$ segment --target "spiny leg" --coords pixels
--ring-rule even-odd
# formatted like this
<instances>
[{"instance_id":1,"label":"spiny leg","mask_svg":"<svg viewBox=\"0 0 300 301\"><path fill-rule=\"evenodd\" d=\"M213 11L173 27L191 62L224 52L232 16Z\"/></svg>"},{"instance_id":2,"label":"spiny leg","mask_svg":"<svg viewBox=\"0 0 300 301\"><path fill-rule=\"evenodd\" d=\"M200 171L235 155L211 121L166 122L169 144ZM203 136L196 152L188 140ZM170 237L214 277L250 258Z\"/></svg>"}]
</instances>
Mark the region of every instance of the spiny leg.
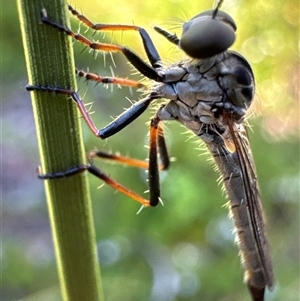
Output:
<instances>
[{"instance_id":1,"label":"spiny leg","mask_svg":"<svg viewBox=\"0 0 300 301\"><path fill-rule=\"evenodd\" d=\"M87 156L90 162L95 158L99 158L109 160L118 163L138 168L149 169L149 161L142 160L116 154L109 153L101 150L96 150L88 153ZM166 145L162 127L159 124L158 127L157 132L151 132L151 140L154 140L157 136L157 145L158 151L160 155L160 160L161 162L158 167L160 171L165 170L169 167L170 161ZM155 126L153 126L153 124L151 128ZM150 144L151 146L151 141Z\"/></svg>"},{"instance_id":2,"label":"spiny leg","mask_svg":"<svg viewBox=\"0 0 300 301\"><path fill-rule=\"evenodd\" d=\"M157 98L157 96L151 95L137 102L107 126L100 130L97 129L78 94L74 91L57 87L35 86L28 86L27 90L31 91L35 90L40 91L49 91L69 95L76 103L82 115L92 132L97 136L103 139L109 137L122 129L144 112L153 99ZM41 18L42 22L55 28L75 38L75 39L93 49L108 51L120 51L124 53L131 63L142 73L148 77L153 79L158 80L158 76L155 70L144 62L130 50L125 47L115 45L99 43L94 43L80 34L77 34L67 27L53 22L48 19L46 10L44 8L41 12ZM92 78L97 79L97 75L91 74ZM128 84L134 84L127 81L124 82ZM99 76L97 80L102 80Z\"/></svg>"},{"instance_id":3,"label":"spiny leg","mask_svg":"<svg viewBox=\"0 0 300 301\"><path fill-rule=\"evenodd\" d=\"M148 181L150 197L150 205L155 206L159 203L160 199L160 191L159 174L159 170L165 170L169 167L170 161L167 149L163 132L163 128L161 127L159 118L156 116L151 120L150 127L149 156L149 162L144 161L123 156L111 154L101 151L90 152L88 156L89 159L96 157L107 159L120 163L132 166L141 168L148 169ZM157 150L160 155L160 160L162 162L158 165L158 161Z\"/></svg>"},{"instance_id":4,"label":"spiny leg","mask_svg":"<svg viewBox=\"0 0 300 301\"><path fill-rule=\"evenodd\" d=\"M121 184L106 174L100 169L91 163L89 164L83 164L67 169L68 170L47 174L43 174L39 168L38 178L45 180L51 180L66 177L68 177L87 171L102 180L113 188L145 206L156 206L160 200L159 175L159 170L164 170L168 168L170 162L166 146L162 128L159 124L159 119L155 117L151 120L150 131L150 139L149 162L118 155L109 154L102 151L95 151L88 154L89 161L92 162L92 158L99 157L105 159L111 160L115 162L141 168L148 169L150 200L150 201L142 197ZM159 151L162 163L158 166L157 150Z\"/></svg>"},{"instance_id":5,"label":"spiny leg","mask_svg":"<svg viewBox=\"0 0 300 301\"><path fill-rule=\"evenodd\" d=\"M91 161L95 158L99 158L109 160L113 162L119 163L130 166L144 169L148 169L149 164L147 161L133 158L126 156L121 156L123 155L109 153L101 150L94 150L96 151L92 151L87 154L88 159Z\"/></svg>"},{"instance_id":6,"label":"spiny leg","mask_svg":"<svg viewBox=\"0 0 300 301\"><path fill-rule=\"evenodd\" d=\"M143 88L146 86L141 83L133 80L123 78L113 77L104 77L94 73L88 72L86 72L83 70L76 69L75 71L77 76L79 77L83 77L88 81L94 81L98 83L109 84L115 84L123 86L127 86L139 88Z\"/></svg>"},{"instance_id":7,"label":"spiny leg","mask_svg":"<svg viewBox=\"0 0 300 301\"><path fill-rule=\"evenodd\" d=\"M72 37L79 42L94 50L102 51L115 52L122 52L126 57L131 64L141 73L147 77L156 81L162 81L162 78L160 77L155 69L156 68L161 66L161 60L157 51L152 41L149 36L145 30L136 26L124 25L105 25L105 27L97 30L138 30L142 38L145 50L150 62L151 62L152 66L144 62L140 57L127 47L116 45L98 42L94 42L85 37L79 33L74 33L71 29L64 25L57 24L56 22L52 21L48 18L46 10L42 8L41 15L41 21L45 24L53 27L63 32Z\"/></svg>"},{"instance_id":8,"label":"spiny leg","mask_svg":"<svg viewBox=\"0 0 300 301\"><path fill-rule=\"evenodd\" d=\"M58 87L46 86L39 86L27 85L27 91L53 92L70 96L75 102L83 117L88 126L94 135L103 139L107 138L115 134L121 130L133 121L139 116L147 109L151 102L159 97L153 93L140 100L136 102L115 119L112 122L102 129L98 129L94 123L91 117L78 93L70 89L66 89Z\"/></svg>"},{"instance_id":9,"label":"spiny leg","mask_svg":"<svg viewBox=\"0 0 300 301\"><path fill-rule=\"evenodd\" d=\"M158 130L159 120L154 118L151 120L150 129L149 161L148 176L149 184L150 200L150 204L154 206L156 206L160 200L160 193L159 172L158 164L157 151L158 135L159 131Z\"/></svg>"},{"instance_id":10,"label":"spiny leg","mask_svg":"<svg viewBox=\"0 0 300 301\"><path fill-rule=\"evenodd\" d=\"M45 175L40 174L39 177L43 179L52 179L71 176L77 173L80 173L86 170L98 177L119 191L131 197L146 206L156 206L160 200L159 177L159 172L157 158L157 148L160 149L161 156L167 156L167 150L162 148L166 146L163 137L159 135L160 129L158 118L154 118L151 123L150 138L150 143L149 164L148 163L149 174L150 202L131 191L102 172L101 170L90 164L86 165L81 165L72 168L66 171ZM77 34L65 26L57 24L49 20L45 9L43 9L41 14L42 22L68 34L83 44L95 50L112 51L118 51L123 53L127 58L141 73L150 78L159 81L163 80L158 75L154 68L159 67L160 58L150 38L144 29L140 28L138 30L143 40L144 46L152 67L145 63L134 53L128 48L116 45L92 42L81 34ZM56 87L42 86L35 86L27 85L27 91L44 91L53 92L68 95L75 101L86 122L94 134L103 139L112 135L119 131L126 126L144 112L151 102L160 97L153 93L139 101L132 106L102 130L98 130L94 124L79 95L73 90ZM169 158L163 158L163 164L165 169L169 164ZM113 28L108 25L107 30ZM119 31L125 28L118 28Z\"/></svg>"},{"instance_id":11,"label":"spiny leg","mask_svg":"<svg viewBox=\"0 0 300 301\"><path fill-rule=\"evenodd\" d=\"M67 5L70 11L75 17L81 21L88 27L96 31L132 31L138 31L142 39L145 51L150 62L153 68L157 68L161 67L161 59L156 48L146 30L138 26L132 25L110 24L94 23L85 16L81 14L74 8L70 5Z\"/></svg>"},{"instance_id":12,"label":"spiny leg","mask_svg":"<svg viewBox=\"0 0 300 301\"><path fill-rule=\"evenodd\" d=\"M124 186L110 177L106 174L100 169L93 165L89 164L81 164L83 165L76 166L64 171L46 174L42 174L40 168L39 171L38 178L45 180L51 180L56 179L73 176L73 175L83 173L81 172L87 171L103 181L110 186L120 192L126 195L136 201L147 207L151 205L149 201Z\"/></svg>"}]
</instances>

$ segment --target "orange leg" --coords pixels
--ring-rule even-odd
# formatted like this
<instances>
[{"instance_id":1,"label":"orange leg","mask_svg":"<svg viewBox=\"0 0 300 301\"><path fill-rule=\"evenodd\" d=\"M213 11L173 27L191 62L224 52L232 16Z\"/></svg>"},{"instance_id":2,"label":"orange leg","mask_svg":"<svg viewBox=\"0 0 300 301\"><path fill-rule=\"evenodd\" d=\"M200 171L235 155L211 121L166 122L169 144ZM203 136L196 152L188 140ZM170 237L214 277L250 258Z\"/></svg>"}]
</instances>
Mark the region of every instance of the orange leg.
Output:
<instances>
[{"instance_id":1,"label":"orange leg","mask_svg":"<svg viewBox=\"0 0 300 301\"><path fill-rule=\"evenodd\" d=\"M151 120L150 137L149 162L146 162L122 156L112 155L101 152L92 152L88 155L89 163L73 167L63 171L46 174L39 173L39 178L52 180L57 178L68 177L86 171L91 173L118 191L124 194L145 206L156 206L160 200L159 171L168 168L169 164L169 159L161 125L158 116L153 116L155 117ZM133 65L143 74L149 78L158 81L162 81L155 69L161 66L159 56L156 49L146 31L140 27L128 25L114 25L94 24L89 20L71 7L69 7L72 13L80 20L88 26L96 30L134 30L138 31L142 39L147 56L151 64L151 66L146 63L131 50L123 46L94 42L80 34L74 32L66 26L58 24L48 19L46 9L41 10L41 22L63 32L89 48L96 50L115 52L113 51L122 52ZM74 90L65 88L41 85L27 85L27 91L51 92L68 95L73 99L90 129L97 136L104 139L118 132L134 120L146 110L153 100L161 97L154 92L136 102L128 109L120 115L108 125L100 130L95 126L80 97ZM93 157L99 157L108 159L125 164L141 168L148 168L150 198L147 200L119 183L107 175L92 163ZM137 87L141 87L139 83L125 79L101 77L93 73L87 73L83 71L77 71L79 76L84 77L89 80L105 83L113 83ZM158 158L157 151L160 154L161 164L158 164Z\"/></svg>"},{"instance_id":2,"label":"orange leg","mask_svg":"<svg viewBox=\"0 0 300 301\"><path fill-rule=\"evenodd\" d=\"M77 76L79 77L83 77L88 81L94 81L99 83L108 84L118 84L123 86L127 86L139 88L143 88L146 86L141 83L133 80L131 80L122 78L112 77L103 77L99 75L94 73L86 72L85 71L76 69L75 71Z\"/></svg>"},{"instance_id":3,"label":"orange leg","mask_svg":"<svg viewBox=\"0 0 300 301\"><path fill-rule=\"evenodd\" d=\"M47 179L51 180L70 176L87 171L102 180L113 188L145 206L156 206L160 200L159 170L164 170L168 168L170 163L162 128L159 124L159 118L155 117L151 120L150 133L150 139L149 162L119 155L115 155L100 151L94 151L89 153L88 156L89 164L84 164L70 168L65 171L58 172L47 174L42 174L40 169L39 172L38 177L45 180ZM148 169L150 200L144 198L121 184L106 174L92 163L93 158L97 157L128 165L139 168ZM161 160L161 164L158 166L157 149L159 152Z\"/></svg>"},{"instance_id":4,"label":"orange leg","mask_svg":"<svg viewBox=\"0 0 300 301\"><path fill-rule=\"evenodd\" d=\"M44 9L42 9L41 14L41 21L45 24L51 26L56 29L65 33L84 45L94 50L100 51L115 52L122 52L126 57L131 64L141 73L147 77L156 81L162 81L162 78L160 77L155 69L161 67L161 60L159 55L149 35L144 29L137 26L131 25L105 24L94 24L88 19L84 16L80 14L74 9L70 5L69 8L74 15L85 24L89 27L95 30L133 30L138 31L142 39L145 51L150 62L151 66L142 60L140 57L127 47L118 45L96 42L92 41L81 34L80 33L76 33L66 26L62 25L50 20L47 15L47 11Z\"/></svg>"}]
</instances>

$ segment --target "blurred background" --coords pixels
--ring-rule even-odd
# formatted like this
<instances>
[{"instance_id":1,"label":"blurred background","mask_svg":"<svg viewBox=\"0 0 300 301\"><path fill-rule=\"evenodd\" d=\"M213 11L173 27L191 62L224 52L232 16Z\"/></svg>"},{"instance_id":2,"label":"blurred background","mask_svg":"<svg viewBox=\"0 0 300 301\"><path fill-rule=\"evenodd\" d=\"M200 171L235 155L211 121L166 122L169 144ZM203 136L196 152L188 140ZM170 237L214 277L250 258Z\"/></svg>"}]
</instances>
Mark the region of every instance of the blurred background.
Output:
<instances>
[{"instance_id":1,"label":"blurred background","mask_svg":"<svg viewBox=\"0 0 300 301\"><path fill-rule=\"evenodd\" d=\"M168 172L163 172L161 188L164 205L153 209L146 209L137 215L140 205L106 186L97 189L102 183L89 175L98 245L106 300L163 300L167 301L192 300L251 300L243 281L243 273L227 210L224 206L226 198L217 182L218 175L207 161L208 156L203 147L199 148L196 138L190 138L183 127L173 122L166 125L166 137L171 156L177 158ZM245 56L253 68L257 83L257 95L250 120L252 125L251 144L256 163L275 271L276 285L272 292L267 292L266 300L286 301L299 300L299 55L298 48L299 26L299 1L225 0L221 8L233 17L238 27L236 42L232 48ZM43 184L36 176L36 168L40 162L30 97L25 90L27 78L16 3L11 1L4 4L1 15L1 114L2 130L1 149L2 153L1 192L2 205L1 300L60 300L58 281ZM171 63L183 58L183 53L154 31L152 26L157 25L179 34L182 22L205 10L211 9L214 5L213 1L171 0L132 1L118 0L103 1L73 0L72 5L96 22L135 24L147 29L165 62ZM130 105L129 99L136 100L141 96L138 92L125 87L105 87L81 80L78 85L86 103L93 102L93 117L98 127L103 127ZM147 157L148 127L146 123L154 113L151 108L123 131L105 141L97 140L83 123L86 151L98 148L143 159ZM74 42L76 67L108 76L113 75L141 80L121 54L108 55L98 54L96 58L82 46ZM124 184L140 193L147 189L146 172L101 161L100 166L108 173ZM138 34L134 32L115 33L95 34L94 39L127 45L145 57ZM76 32L80 25L72 19L72 27ZM81 33L86 29L81 25Z\"/></svg>"}]
</instances>

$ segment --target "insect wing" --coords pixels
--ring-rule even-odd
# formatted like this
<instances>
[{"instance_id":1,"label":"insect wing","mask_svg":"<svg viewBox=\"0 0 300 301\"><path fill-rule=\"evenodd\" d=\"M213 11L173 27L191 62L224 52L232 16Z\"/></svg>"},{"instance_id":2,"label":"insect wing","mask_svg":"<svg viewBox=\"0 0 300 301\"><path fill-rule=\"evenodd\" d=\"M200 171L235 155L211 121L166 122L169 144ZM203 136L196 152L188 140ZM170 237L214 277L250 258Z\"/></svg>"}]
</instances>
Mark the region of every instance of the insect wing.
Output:
<instances>
[{"instance_id":1,"label":"insect wing","mask_svg":"<svg viewBox=\"0 0 300 301\"><path fill-rule=\"evenodd\" d=\"M270 289L272 289L274 282L273 269L270 255L269 245L266 236L263 212L256 175L254 162L250 148L248 134L244 125L234 123L227 117L227 123L235 148L242 176L244 186L249 222L254 240L256 252L257 252L256 257L258 257L258 262L247 262L247 260L251 260L252 256L248 254L242 254L243 261L246 268L246 280L251 291L257 287L262 287L266 286ZM255 269L262 271L264 278L260 284L256 282L257 277L254 277L253 284L251 278L251 270L255 271ZM247 270L247 266L251 268ZM242 253L244 252L241 248Z\"/></svg>"}]
</instances>

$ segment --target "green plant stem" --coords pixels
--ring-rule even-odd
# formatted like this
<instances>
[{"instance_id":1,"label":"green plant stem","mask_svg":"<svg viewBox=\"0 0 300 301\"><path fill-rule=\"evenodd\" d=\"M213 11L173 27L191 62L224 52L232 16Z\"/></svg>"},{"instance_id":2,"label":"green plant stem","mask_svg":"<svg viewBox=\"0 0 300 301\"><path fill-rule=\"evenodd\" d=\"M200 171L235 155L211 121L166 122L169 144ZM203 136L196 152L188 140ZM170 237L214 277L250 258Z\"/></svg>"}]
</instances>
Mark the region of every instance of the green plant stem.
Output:
<instances>
[{"instance_id":1,"label":"green plant stem","mask_svg":"<svg viewBox=\"0 0 300 301\"><path fill-rule=\"evenodd\" d=\"M86 177L83 173L72 177L55 180L45 180L46 193L56 255L62 295L63 300L75 301L90 300L104 300L98 260L96 250L95 232L88 186ZM59 23L69 25L67 6L64 0L18 0L18 5L29 83L35 85L41 85L56 86L76 89L74 70L73 52L70 38L58 31L40 23L40 10L45 8L49 17ZM32 92L32 102L38 137L42 168L44 173L63 171L70 167L82 164L85 160L81 131L80 120L76 106L71 99L62 95L45 92Z\"/></svg>"}]
</instances>

